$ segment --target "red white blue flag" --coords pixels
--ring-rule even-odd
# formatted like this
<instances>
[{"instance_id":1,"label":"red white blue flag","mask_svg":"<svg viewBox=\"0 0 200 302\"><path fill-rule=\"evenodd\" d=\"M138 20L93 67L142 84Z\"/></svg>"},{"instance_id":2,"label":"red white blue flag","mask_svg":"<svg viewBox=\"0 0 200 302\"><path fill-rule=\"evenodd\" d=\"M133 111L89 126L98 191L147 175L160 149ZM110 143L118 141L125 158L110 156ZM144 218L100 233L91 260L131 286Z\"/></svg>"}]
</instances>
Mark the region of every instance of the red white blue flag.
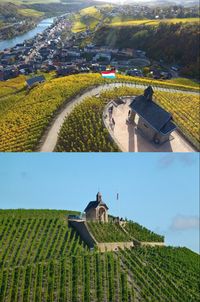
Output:
<instances>
[{"instance_id":1,"label":"red white blue flag","mask_svg":"<svg viewBox=\"0 0 200 302\"><path fill-rule=\"evenodd\" d=\"M116 73L115 70L105 70L107 71L102 71L101 74L103 78L107 78L114 79L116 77Z\"/></svg>"}]
</instances>

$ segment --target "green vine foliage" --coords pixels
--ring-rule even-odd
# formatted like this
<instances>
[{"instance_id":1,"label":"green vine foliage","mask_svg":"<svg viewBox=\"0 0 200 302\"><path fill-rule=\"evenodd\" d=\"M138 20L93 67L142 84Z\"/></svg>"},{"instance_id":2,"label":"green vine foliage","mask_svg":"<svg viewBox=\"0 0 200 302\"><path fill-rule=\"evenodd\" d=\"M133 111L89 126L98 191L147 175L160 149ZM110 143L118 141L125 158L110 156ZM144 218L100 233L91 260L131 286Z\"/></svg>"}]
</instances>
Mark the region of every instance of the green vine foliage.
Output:
<instances>
[{"instance_id":1,"label":"green vine foliage","mask_svg":"<svg viewBox=\"0 0 200 302\"><path fill-rule=\"evenodd\" d=\"M140 247L112 252L99 253L97 249L90 251L73 229L69 227L67 218L68 214L78 214L78 212L45 210L0 210L0 302L53 302L57 301L62 302L134 302L141 301L199 302L199 255L185 248L159 247ZM119 235L115 232L110 232L105 226L103 236L107 238L111 236L123 236L117 228ZM101 224L97 224L101 231Z\"/></svg>"}]
</instances>

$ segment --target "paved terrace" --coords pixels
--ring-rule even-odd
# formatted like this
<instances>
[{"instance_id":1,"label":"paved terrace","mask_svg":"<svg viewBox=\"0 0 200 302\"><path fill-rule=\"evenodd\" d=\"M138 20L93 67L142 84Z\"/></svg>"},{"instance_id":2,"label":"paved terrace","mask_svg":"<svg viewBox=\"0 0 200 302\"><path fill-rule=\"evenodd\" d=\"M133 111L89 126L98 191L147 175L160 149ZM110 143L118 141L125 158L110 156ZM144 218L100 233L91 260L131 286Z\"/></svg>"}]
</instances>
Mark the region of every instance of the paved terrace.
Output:
<instances>
[{"instance_id":1,"label":"paved terrace","mask_svg":"<svg viewBox=\"0 0 200 302\"><path fill-rule=\"evenodd\" d=\"M129 105L132 99L127 97L124 104L116 105L118 106L113 106L113 111L112 118L109 114L108 109L113 103L112 102L106 106L103 116L105 126L106 126L112 138L123 152L195 152L195 149L176 131L173 132L170 141L166 142L159 146L154 143L147 140L137 128L136 124L127 123L128 113L130 109ZM112 123L112 119L114 119L114 124ZM137 118L136 121L137 124Z\"/></svg>"},{"instance_id":2,"label":"paved terrace","mask_svg":"<svg viewBox=\"0 0 200 302\"><path fill-rule=\"evenodd\" d=\"M72 100L63 106L61 106L60 110L50 124L48 128L45 132L38 147L38 151L43 152L53 152L57 142L59 132L63 124L66 117L72 112L76 105L84 101L86 97L97 96L102 92L113 88L122 87L129 87L140 88L144 90L149 85L145 85L133 83L112 83L110 84L105 84L95 87L93 87L78 95L72 98ZM124 143L121 144L125 146L119 149L123 151L139 152L140 151L153 152L151 151L165 152L163 149L164 145L159 149L154 145L147 143L146 140L141 137L135 133L130 140L128 135L131 125L127 131L126 118L126 108L121 108L117 108L120 109L122 114L124 114L124 118L119 116L120 119L116 118L117 124L114 133L112 133L114 140L119 140L119 142L123 138ZM181 135L175 133L177 144L180 139L180 145L179 152L186 152L185 149L188 149L189 152L195 151L186 141L179 136ZM152 87L156 91L165 91L174 93L175 92L181 92L198 95L197 92L184 91L172 89L173 88L168 89L164 87ZM118 129L121 122L122 127L121 131L124 130L127 136L123 137L121 132L119 133L117 131L117 127ZM170 151L170 149L165 146L166 153ZM171 151L176 152L177 147L171 150ZM134 143L130 142L134 139ZM106 126L109 128L107 122ZM117 118L117 113L116 113L115 113ZM133 130L135 131L135 127Z\"/></svg>"}]
</instances>

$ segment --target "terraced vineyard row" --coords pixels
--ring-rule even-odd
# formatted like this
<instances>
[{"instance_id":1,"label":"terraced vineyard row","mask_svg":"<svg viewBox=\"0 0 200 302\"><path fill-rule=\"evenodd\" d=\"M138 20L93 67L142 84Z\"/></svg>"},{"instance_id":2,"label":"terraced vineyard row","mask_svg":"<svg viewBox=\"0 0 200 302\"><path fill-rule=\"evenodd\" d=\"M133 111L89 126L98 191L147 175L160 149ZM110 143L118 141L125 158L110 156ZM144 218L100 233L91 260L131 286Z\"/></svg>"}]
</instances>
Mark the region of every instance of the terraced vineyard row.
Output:
<instances>
[{"instance_id":1,"label":"terraced vineyard row","mask_svg":"<svg viewBox=\"0 0 200 302\"><path fill-rule=\"evenodd\" d=\"M155 301L155 302L160 301L189 302L187 301L196 302L200 301L199 291L198 290L199 283L198 279L199 275L199 255L196 254L184 248L161 247L157 248L152 248L136 248L129 250L120 251L120 256L124 265L127 270L129 275L133 282L136 301Z\"/></svg>"},{"instance_id":2,"label":"terraced vineyard row","mask_svg":"<svg viewBox=\"0 0 200 302\"><path fill-rule=\"evenodd\" d=\"M69 152L89 152L87 151L96 152L115 152L119 151L119 150L115 143L110 140L109 134L106 128L104 127L102 119L102 115L104 107L104 102L101 102L101 100L94 98L89 98L75 108L72 114L68 117L66 119L61 129L55 151L60 152L66 151Z\"/></svg>"},{"instance_id":3,"label":"terraced vineyard row","mask_svg":"<svg viewBox=\"0 0 200 302\"><path fill-rule=\"evenodd\" d=\"M92 97L88 98L82 103L76 106L72 113L66 118L64 123L59 134L57 145L54 151L63 152L114 152L119 150L115 143L111 140L108 132L103 123L102 117L104 108L107 103L118 96L134 94L139 94L143 91L135 88L124 87L116 88L109 91L104 92L98 97Z\"/></svg>"},{"instance_id":4,"label":"terraced vineyard row","mask_svg":"<svg viewBox=\"0 0 200 302\"><path fill-rule=\"evenodd\" d=\"M118 96L131 95L138 95L144 92L140 89L125 87L117 88L104 92L98 97L87 98L84 102L78 105L66 119L61 129L55 151L64 152L84 152L88 151L95 152L101 151L105 152L116 151L118 150L117 146L110 139L107 129L104 127L102 119L103 110L105 106L109 101L118 97ZM197 95L189 95L181 93L175 93L159 92L157 91L154 98L159 104L172 114L176 123L182 132L194 145L198 150L200 141L199 134L200 129L199 126L199 100Z\"/></svg>"},{"instance_id":5,"label":"terraced vineyard row","mask_svg":"<svg viewBox=\"0 0 200 302\"><path fill-rule=\"evenodd\" d=\"M137 223L130 221L128 221L124 227L129 234L134 238L140 241L147 242L164 242L164 237L153 232L140 225Z\"/></svg>"},{"instance_id":6,"label":"terraced vineyard row","mask_svg":"<svg viewBox=\"0 0 200 302\"><path fill-rule=\"evenodd\" d=\"M133 241L133 239L135 239L144 242L164 242L164 237L152 232L144 227L138 224L131 221L128 221L123 227L119 226L120 225L114 222L103 223L93 222L87 222L87 225L90 231L98 242L124 242Z\"/></svg>"},{"instance_id":7,"label":"terraced vineyard row","mask_svg":"<svg viewBox=\"0 0 200 302\"><path fill-rule=\"evenodd\" d=\"M31 263L36 263L49 260L50 259L58 259L67 255L73 254L74 255L80 251L84 251L86 247L77 235L68 225L66 215L69 212L65 212L65 216L62 212L52 212L28 211L24 213L19 211L13 215L12 212L4 214L0 214L0 240L1 244L0 253L0 267L7 268L15 266L25 266Z\"/></svg>"},{"instance_id":8,"label":"terraced vineyard row","mask_svg":"<svg viewBox=\"0 0 200 302\"><path fill-rule=\"evenodd\" d=\"M66 215L78 212L42 210L0 210L0 302L111 302L141 302L145 301L166 302L200 302L198 288L199 276L198 255L184 248L161 247L157 248L135 248L122 251L101 253L96 250L91 251L81 242L79 237L68 226ZM115 240L125 239L124 233L118 226L111 224L104 225L97 223L91 226L102 240L108 239ZM100 237L102 232L105 238Z\"/></svg>"},{"instance_id":9,"label":"terraced vineyard row","mask_svg":"<svg viewBox=\"0 0 200 302\"><path fill-rule=\"evenodd\" d=\"M109 83L112 81L103 79L99 74L81 74L79 75L66 77L62 78L54 79L50 76L48 81L29 91L25 90L25 78L21 77L8 81L0 83L0 151L32 151L36 149L45 130L59 109L73 97L90 87L104 83ZM118 75L116 81L121 82L137 83L144 85L152 84L151 80ZM189 89L197 91L194 87L173 84L171 83L157 81L153 81L153 85L155 85L177 89ZM187 129L189 133L192 129L191 127ZM108 147L113 149L113 145ZM193 97L191 95L191 103ZM187 113L190 115L192 111Z\"/></svg>"},{"instance_id":10,"label":"terraced vineyard row","mask_svg":"<svg viewBox=\"0 0 200 302\"><path fill-rule=\"evenodd\" d=\"M94 235L95 239L99 242L122 242L131 241L131 236L130 236L124 232L122 228L117 224L112 222L105 223L91 222L87 222L87 226L89 227L90 232Z\"/></svg>"},{"instance_id":11,"label":"terraced vineyard row","mask_svg":"<svg viewBox=\"0 0 200 302\"><path fill-rule=\"evenodd\" d=\"M33 89L29 92L25 92L21 99L16 103L13 99L12 105L1 115L0 130L0 151L32 151L38 143L42 135L44 130L48 125L55 113L64 102L68 102L72 97L88 87L102 83L103 83L103 79L98 75L90 75L86 76L73 76L66 78L57 79L49 81ZM7 107L7 102L10 102L8 97L3 100L4 107ZM10 98L14 98L12 94Z\"/></svg>"},{"instance_id":12,"label":"terraced vineyard row","mask_svg":"<svg viewBox=\"0 0 200 302\"><path fill-rule=\"evenodd\" d=\"M198 149L200 149L200 138L199 131L200 133L199 117L200 107L199 96L195 95L187 95L183 93L174 93L172 98L172 93L162 92L156 91L155 96L156 101L164 108L171 113L172 113L174 120L182 132L193 144Z\"/></svg>"},{"instance_id":13,"label":"terraced vineyard row","mask_svg":"<svg viewBox=\"0 0 200 302\"><path fill-rule=\"evenodd\" d=\"M40 262L36 264L12 267L12 269L2 268L0 272L0 302L32 302L40 302L44 301L51 302L59 301L66 302L111 302L134 302L134 293L131 285L128 281L128 275L121 265L120 259L113 253L107 253L103 254L90 252L90 253L79 254L72 256L66 256L59 260L55 259Z\"/></svg>"}]
</instances>

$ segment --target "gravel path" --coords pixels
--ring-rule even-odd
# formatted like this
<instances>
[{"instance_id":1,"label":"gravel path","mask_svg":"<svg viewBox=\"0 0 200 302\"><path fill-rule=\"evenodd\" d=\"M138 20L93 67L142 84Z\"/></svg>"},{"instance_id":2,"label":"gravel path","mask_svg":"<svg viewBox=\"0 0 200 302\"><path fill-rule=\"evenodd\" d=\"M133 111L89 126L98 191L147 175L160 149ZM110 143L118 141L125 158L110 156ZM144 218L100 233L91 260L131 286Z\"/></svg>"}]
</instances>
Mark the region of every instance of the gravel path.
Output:
<instances>
[{"instance_id":1,"label":"gravel path","mask_svg":"<svg viewBox=\"0 0 200 302\"><path fill-rule=\"evenodd\" d=\"M57 142L58 136L58 134L63 124L65 119L73 110L76 105L80 103L87 97L89 97L97 95L102 92L109 89L126 86L127 87L132 87L144 89L148 86L146 85L135 84L125 83L110 83L112 84L107 84L101 85L95 88L92 88L81 95L74 97L71 101L67 103L63 109L56 117L52 122L47 130L41 140L41 143L38 149L38 151L43 152L53 152ZM184 91L164 88L158 87L153 87L154 90L164 91L171 92L182 92L192 94L190 93L199 94L195 92Z\"/></svg>"}]
</instances>

